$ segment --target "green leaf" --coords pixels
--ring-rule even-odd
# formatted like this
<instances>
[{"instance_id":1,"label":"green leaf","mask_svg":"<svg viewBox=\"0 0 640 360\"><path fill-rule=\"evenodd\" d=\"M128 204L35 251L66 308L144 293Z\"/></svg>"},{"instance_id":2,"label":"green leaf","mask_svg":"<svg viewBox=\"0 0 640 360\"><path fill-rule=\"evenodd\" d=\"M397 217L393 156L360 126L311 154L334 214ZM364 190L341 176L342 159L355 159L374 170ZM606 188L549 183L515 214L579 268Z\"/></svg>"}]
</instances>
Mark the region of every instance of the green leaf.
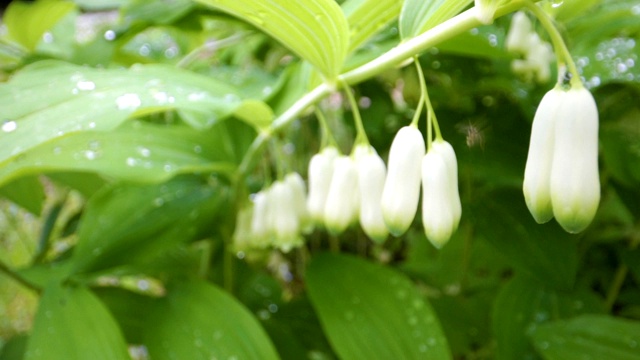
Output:
<instances>
[{"instance_id":1,"label":"green leaf","mask_svg":"<svg viewBox=\"0 0 640 360\"><path fill-rule=\"evenodd\" d=\"M497 359L522 359L532 357L534 353L533 349L527 338L527 332L534 330L542 324L550 321L569 317L588 312L596 313L601 312L603 308L599 299L589 291L560 292L548 289L539 282L527 276L521 275L515 275L499 292L494 304L492 316L492 328L498 346Z\"/></svg>"},{"instance_id":2,"label":"green leaf","mask_svg":"<svg viewBox=\"0 0 640 360\"><path fill-rule=\"evenodd\" d=\"M536 349L548 360L567 360L591 358L598 359L637 360L640 356L640 322L603 315L583 315L573 319L545 324L540 326L533 332L532 337Z\"/></svg>"},{"instance_id":3,"label":"green leaf","mask_svg":"<svg viewBox=\"0 0 640 360\"><path fill-rule=\"evenodd\" d=\"M129 1L121 10L128 20L133 21L138 20L161 24L168 24L172 23L190 11L194 6L193 2L189 0L156 1L142 0L136 0L132 1Z\"/></svg>"},{"instance_id":4,"label":"green leaf","mask_svg":"<svg viewBox=\"0 0 640 360\"><path fill-rule=\"evenodd\" d=\"M456 15L472 2L472 0L435 0L431 1L417 0L406 0L401 11L399 20L400 34L402 39L406 39L414 37L427 30L443 22Z\"/></svg>"},{"instance_id":5,"label":"green leaf","mask_svg":"<svg viewBox=\"0 0 640 360\"><path fill-rule=\"evenodd\" d=\"M25 152L14 161L0 168L0 184L20 176L44 173L54 173L64 171L93 172L113 178L138 182L156 182L165 181L177 174L191 172L215 172L231 173L234 169L234 155L225 150L226 137L231 137L223 123L217 124L210 130L201 132L185 127L156 125L142 122L132 122L124 125L112 132L83 132L71 133L42 144Z\"/></svg>"},{"instance_id":6,"label":"green leaf","mask_svg":"<svg viewBox=\"0 0 640 360\"><path fill-rule=\"evenodd\" d=\"M199 2L237 17L253 25L280 42L301 58L311 63L326 77L331 80L337 76L341 69L346 56L349 44L349 28L342 11L334 0L301 0L297 1L281 0L265 0L261 1L245 0L196 0Z\"/></svg>"},{"instance_id":7,"label":"green leaf","mask_svg":"<svg viewBox=\"0 0 640 360\"><path fill-rule=\"evenodd\" d=\"M118 185L107 188L100 192L88 202L78 230L78 242L73 255L76 272L94 271L124 264L128 265L145 263L178 244L196 237L202 228L210 226L222 204L227 198L226 188L222 185L213 187L196 178L177 178L166 183L148 186L130 185Z\"/></svg>"},{"instance_id":8,"label":"green leaf","mask_svg":"<svg viewBox=\"0 0 640 360\"><path fill-rule=\"evenodd\" d=\"M399 16L403 1L401 0L348 0L342 4L343 11L348 20L350 32L349 54L357 49L376 33L383 29L391 22Z\"/></svg>"},{"instance_id":9,"label":"green leaf","mask_svg":"<svg viewBox=\"0 0 640 360\"><path fill-rule=\"evenodd\" d=\"M18 43L30 51L33 51L41 40L44 33L49 30L62 18L76 7L74 3L69 1L50 1L39 1L32 3L20 1L14 1L8 6L3 18L3 21L7 28L8 38Z\"/></svg>"},{"instance_id":10,"label":"green leaf","mask_svg":"<svg viewBox=\"0 0 640 360\"><path fill-rule=\"evenodd\" d=\"M10 338L0 349L0 360L23 360L27 345L28 337L25 335L17 335Z\"/></svg>"},{"instance_id":11,"label":"green leaf","mask_svg":"<svg viewBox=\"0 0 640 360\"><path fill-rule=\"evenodd\" d=\"M640 182L640 139L640 108L635 107L631 108L627 104L626 108L627 112L618 119L612 119L608 116L601 126L600 137L603 159L611 176L625 185L631 188L637 187ZM633 98L617 98L618 101L629 101Z\"/></svg>"},{"instance_id":12,"label":"green leaf","mask_svg":"<svg viewBox=\"0 0 640 360\"><path fill-rule=\"evenodd\" d=\"M499 251L510 264L542 282L556 288L567 289L572 287L576 275L578 262L576 245L572 235L566 233L555 223L540 225L535 222L526 207L522 192L508 191L495 191L488 194L476 204L472 214L473 220L477 226L478 234L486 241Z\"/></svg>"},{"instance_id":13,"label":"green leaf","mask_svg":"<svg viewBox=\"0 0 640 360\"><path fill-rule=\"evenodd\" d=\"M64 287L57 285L46 287L35 318L32 332L28 342L27 352L25 356L26 360L42 359L51 360L70 360L91 359L98 360L129 359L127 346L117 325L102 303L87 289L83 287Z\"/></svg>"},{"instance_id":14,"label":"green leaf","mask_svg":"<svg viewBox=\"0 0 640 360\"><path fill-rule=\"evenodd\" d=\"M273 345L257 321L246 308L228 294L214 286L204 282L186 281L169 288L168 295L151 305L144 332L144 342L148 349L151 358L159 360L181 358L196 360L223 359L258 359L263 360L279 358Z\"/></svg>"},{"instance_id":15,"label":"green leaf","mask_svg":"<svg viewBox=\"0 0 640 360\"><path fill-rule=\"evenodd\" d=\"M393 270L345 255L328 254L314 256L307 270L306 277L309 296L329 340L337 354L343 359L449 359L451 355L440 325L429 303L424 300L410 280Z\"/></svg>"},{"instance_id":16,"label":"green leaf","mask_svg":"<svg viewBox=\"0 0 640 360\"><path fill-rule=\"evenodd\" d=\"M0 187L0 196L8 199L22 207L33 214L37 216L41 215L43 202L45 198L45 194L42 184L38 178L33 176L25 177L5 184Z\"/></svg>"},{"instance_id":17,"label":"green leaf","mask_svg":"<svg viewBox=\"0 0 640 360\"><path fill-rule=\"evenodd\" d=\"M206 77L172 67L159 65L141 65L126 69L94 69L53 61L43 61L28 67L16 74L8 83L0 84L0 106L3 110L4 122L1 126L0 139L3 145L0 149L0 166L4 166L25 151L43 143L70 133L85 131L105 131L114 129L129 117L174 109L186 109L217 120L229 115L242 103L234 88Z\"/></svg>"}]
</instances>

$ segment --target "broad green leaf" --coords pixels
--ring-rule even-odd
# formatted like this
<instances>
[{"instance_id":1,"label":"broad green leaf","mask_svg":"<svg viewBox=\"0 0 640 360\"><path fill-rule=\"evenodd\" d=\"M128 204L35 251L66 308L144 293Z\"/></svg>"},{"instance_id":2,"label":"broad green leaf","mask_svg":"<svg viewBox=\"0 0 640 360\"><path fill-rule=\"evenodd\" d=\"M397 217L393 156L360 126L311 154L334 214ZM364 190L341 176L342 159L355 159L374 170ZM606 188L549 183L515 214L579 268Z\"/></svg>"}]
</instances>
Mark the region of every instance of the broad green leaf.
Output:
<instances>
[{"instance_id":1,"label":"broad green leaf","mask_svg":"<svg viewBox=\"0 0 640 360\"><path fill-rule=\"evenodd\" d=\"M223 185L211 186L196 178L175 178L166 183L147 186L131 185L116 185L102 190L88 202L78 230L78 241L73 256L75 272L85 272L109 268L124 264L142 264L151 260L179 244L198 236L202 228L210 226L227 197L227 190Z\"/></svg>"},{"instance_id":2,"label":"broad green leaf","mask_svg":"<svg viewBox=\"0 0 640 360\"><path fill-rule=\"evenodd\" d=\"M456 15L472 2L472 0L434 0L430 1L418 0L405 0L400 14L399 21L400 34L402 39L406 39L414 37L427 30L443 22Z\"/></svg>"},{"instance_id":3,"label":"broad green leaf","mask_svg":"<svg viewBox=\"0 0 640 360\"><path fill-rule=\"evenodd\" d=\"M223 359L255 359L266 360L279 358L273 345L258 322L244 306L225 292L210 284L204 282L186 281L169 288L167 296L156 301L150 307L149 315L145 324L144 343L147 347L151 358L159 360L181 358L196 360Z\"/></svg>"},{"instance_id":4,"label":"broad green leaf","mask_svg":"<svg viewBox=\"0 0 640 360\"><path fill-rule=\"evenodd\" d=\"M140 20L152 23L164 24L168 24L172 23L190 11L194 6L193 2L189 0L156 1L142 0L133 0L125 4L121 10L124 16L130 21Z\"/></svg>"},{"instance_id":5,"label":"broad green leaf","mask_svg":"<svg viewBox=\"0 0 640 360\"><path fill-rule=\"evenodd\" d=\"M36 216L39 216L42 211L42 205L45 198L44 190L42 184L38 178L30 176L15 180L0 187L0 197L4 197L19 205Z\"/></svg>"},{"instance_id":6,"label":"broad green leaf","mask_svg":"<svg viewBox=\"0 0 640 360\"><path fill-rule=\"evenodd\" d=\"M418 292L410 280L393 270L349 256L333 254L320 254L313 258L307 270L306 277L309 296L328 338L334 349L341 359L450 359L451 355L440 325L430 305Z\"/></svg>"},{"instance_id":7,"label":"broad green leaf","mask_svg":"<svg viewBox=\"0 0 640 360\"><path fill-rule=\"evenodd\" d=\"M348 0L341 5L349 25L350 33L349 54L357 49L375 34L384 28L391 22L398 17L402 6L403 0Z\"/></svg>"},{"instance_id":8,"label":"broad green leaf","mask_svg":"<svg viewBox=\"0 0 640 360\"><path fill-rule=\"evenodd\" d=\"M563 292L550 290L541 283L530 277L516 274L499 292L494 304L492 316L492 328L498 346L497 351L497 359L519 359L530 358L534 353L533 349L528 340L527 333L537 328L540 324L589 312L596 313L602 312L602 306L600 302L591 292L585 291Z\"/></svg>"},{"instance_id":9,"label":"broad green leaf","mask_svg":"<svg viewBox=\"0 0 640 360\"><path fill-rule=\"evenodd\" d=\"M532 334L532 339L537 351L547 360L601 359L636 360L640 357L640 322L604 315L583 315L572 319L550 323L539 326Z\"/></svg>"},{"instance_id":10,"label":"broad green leaf","mask_svg":"<svg viewBox=\"0 0 640 360\"><path fill-rule=\"evenodd\" d=\"M472 213L473 219L477 226L478 235L498 250L510 264L551 287L567 289L572 287L577 269L577 248L572 236L563 231L557 224L551 222L540 226L534 221L526 207L522 193L513 191L496 191L484 196L482 201L478 202Z\"/></svg>"},{"instance_id":11,"label":"broad green leaf","mask_svg":"<svg viewBox=\"0 0 640 360\"><path fill-rule=\"evenodd\" d=\"M157 125L141 122L132 122L110 132L93 131L71 133L42 144L25 152L15 160L0 168L0 184L20 176L38 174L74 171L81 172L93 172L113 178L137 182L158 182L167 180L177 174L191 172L218 172L229 173L234 170L234 155L225 150L225 138L232 136L222 123L214 125L212 129L200 132L187 127Z\"/></svg>"},{"instance_id":12,"label":"broad green leaf","mask_svg":"<svg viewBox=\"0 0 640 360\"><path fill-rule=\"evenodd\" d=\"M235 111L234 116L253 126L258 130L269 126L274 118L273 110L263 102L258 100L247 100Z\"/></svg>"},{"instance_id":13,"label":"broad green leaf","mask_svg":"<svg viewBox=\"0 0 640 360\"><path fill-rule=\"evenodd\" d=\"M8 7L3 17L3 21L7 28L8 38L18 43L30 51L33 51L38 43L42 40L43 34L54 26L58 21L75 8L75 4L70 1L58 1L51 0L47 1L37 1L32 3L21 1L12 1Z\"/></svg>"},{"instance_id":14,"label":"broad green leaf","mask_svg":"<svg viewBox=\"0 0 640 360\"><path fill-rule=\"evenodd\" d=\"M221 119L230 114L242 103L235 89L212 79L186 71L163 65L145 65L135 66L130 69L94 69L53 61L43 61L28 67L16 74L8 83L0 84L0 107L3 111L4 122L0 126L0 141L3 145L0 149L0 166L4 166L23 152L43 143L70 133L84 131L105 131L114 129L129 117L173 109L186 109L208 118Z\"/></svg>"},{"instance_id":15,"label":"broad green leaf","mask_svg":"<svg viewBox=\"0 0 640 360\"><path fill-rule=\"evenodd\" d=\"M128 359L129 355L125 341L116 323L104 306L91 291L83 287L77 287L53 285L46 288L42 296L28 343L25 360L43 359L50 360L75 360L88 359L99 360Z\"/></svg>"},{"instance_id":16,"label":"broad green leaf","mask_svg":"<svg viewBox=\"0 0 640 360\"><path fill-rule=\"evenodd\" d=\"M346 56L349 44L349 30L347 22L341 9L334 0L307 0L303 1L271 0L256 1L252 0L196 0L199 2L237 17L255 26L280 42L298 56L314 65L325 77L332 80L339 74Z\"/></svg>"}]
</instances>

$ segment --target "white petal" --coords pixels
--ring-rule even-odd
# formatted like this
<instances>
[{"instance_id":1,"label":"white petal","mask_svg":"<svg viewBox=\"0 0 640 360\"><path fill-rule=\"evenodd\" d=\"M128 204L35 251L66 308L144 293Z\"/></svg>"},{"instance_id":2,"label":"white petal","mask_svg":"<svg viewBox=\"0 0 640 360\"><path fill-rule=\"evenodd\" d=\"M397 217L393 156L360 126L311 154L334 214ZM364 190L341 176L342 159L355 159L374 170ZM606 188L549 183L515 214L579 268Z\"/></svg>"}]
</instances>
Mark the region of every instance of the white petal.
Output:
<instances>
[{"instance_id":1,"label":"white petal","mask_svg":"<svg viewBox=\"0 0 640 360\"><path fill-rule=\"evenodd\" d=\"M532 25L529 19L525 13L520 11L513 14L511 25L508 32L506 40L506 47L508 51L514 52L527 53L529 46L529 35L532 31Z\"/></svg>"},{"instance_id":2,"label":"white petal","mask_svg":"<svg viewBox=\"0 0 640 360\"><path fill-rule=\"evenodd\" d=\"M338 234L342 232L353 222L357 220L359 208L359 201L357 173L355 164L351 158L347 156L340 156L335 161L335 165L324 213L325 224L329 232L333 234Z\"/></svg>"},{"instance_id":3,"label":"white petal","mask_svg":"<svg viewBox=\"0 0 640 360\"><path fill-rule=\"evenodd\" d=\"M360 192L360 223L365 233L373 240L377 242L382 242L388 237L388 231L382 215L381 204L382 195L386 174L386 168L384 162L376 152L373 150L367 154L360 155L356 159L358 178L358 188Z\"/></svg>"},{"instance_id":4,"label":"white petal","mask_svg":"<svg viewBox=\"0 0 640 360\"><path fill-rule=\"evenodd\" d=\"M306 193L306 187L304 181L300 175L294 172L287 175L284 181L291 189L294 199L296 213L299 219L301 229L305 233L310 233L313 229L313 225L307 208Z\"/></svg>"},{"instance_id":5,"label":"white petal","mask_svg":"<svg viewBox=\"0 0 640 360\"><path fill-rule=\"evenodd\" d=\"M428 239L435 247L440 248L449 240L454 230L455 223L453 211L454 205L450 200L449 177L447 166L442 156L437 151L430 151L424 157L422 164L422 184L423 192L422 219L425 232Z\"/></svg>"},{"instance_id":6,"label":"white petal","mask_svg":"<svg viewBox=\"0 0 640 360\"><path fill-rule=\"evenodd\" d=\"M328 148L320 153L313 156L310 161L308 169L309 185L309 192L307 200L307 208L312 219L317 224L324 224L324 210L333 172L333 164L335 159L338 155L336 149L332 148Z\"/></svg>"},{"instance_id":7,"label":"white petal","mask_svg":"<svg viewBox=\"0 0 640 360\"><path fill-rule=\"evenodd\" d=\"M461 216L462 211L458 185L458 174L457 159L453 147L447 142L443 140L437 140L432 143L432 149L441 155L444 162L447 168L449 188L449 202L452 206L452 213L455 223L454 230L457 229Z\"/></svg>"},{"instance_id":8,"label":"white petal","mask_svg":"<svg viewBox=\"0 0 640 360\"><path fill-rule=\"evenodd\" d=\"M550 181L552 162L554 150L554 126L561 105L565 98L565 92L558 88L554 88L545 94L539 105L533 120L529 150L525 169L523 189L526 204L537 223L545 223L553 217L553 212L550 194Z\"/></svg>"},{"instance_id":9,"label":"white petal","mask_svg":"<svg viewBox=\"0 0 640 360\"><path fill-rule=\"evenodd\" d=\"M421 162L425 152L424 138L418 128L407 126L400 129L394 139L390 149L388 164L388 169L381 201L382 211L385 222L391 234L399 236L406 232L414 219L417 209L420 194Z\"/></svg>"},{"instance_id":10,"label":"white petal","mask_svg":"<svg viewBox=\"0 0 640 360\"><path fill-rule=\"evenodd\" d=\"M287 253L291 248L302 244L298 216L296 212L296 207L294 195L292 188L282 181L278 181L273 184L271 191L272 196L270 200L273 200L274 221L273 225L274 237L274 245Z\"/></svg>"},{"instance_id":11,"label":"white petal","mask_svg":"<svg viewBox=\"0 0 640 360\"><path fill-rule=\"evenodd\" d=\"M559 224L568 232L575 233L582 231L589 225L596 213L600 198L600 187L598 167L598 113L596 104L590 92L583 87L579 86L568 91L558 116L555 129L554 153L551 174L551 196L553 207L553 212Z\"/></svg>"}]
</instances>

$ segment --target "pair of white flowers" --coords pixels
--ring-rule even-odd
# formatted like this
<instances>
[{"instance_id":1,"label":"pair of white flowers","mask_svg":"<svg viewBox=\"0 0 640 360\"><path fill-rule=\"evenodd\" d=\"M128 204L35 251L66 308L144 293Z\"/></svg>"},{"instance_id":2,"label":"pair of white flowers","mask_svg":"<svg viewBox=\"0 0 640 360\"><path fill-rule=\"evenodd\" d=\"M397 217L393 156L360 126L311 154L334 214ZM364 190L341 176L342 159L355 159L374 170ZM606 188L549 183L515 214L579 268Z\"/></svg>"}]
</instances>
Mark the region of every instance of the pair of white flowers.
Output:
<instances>
[{"instance_id":1,"label":"pair of white flowers","mask_svg":"<svg viewBox=\"0 0 640 360\"><path fill-rule=\"evenodd\" d=\"M416 214L420 195L420 183L422 183L422 220L426 236L433 245L439 248L445 244L458 227L461 215L461 205L458 191L457 162L454 150L449 143L441 139L434 140L430 149L425 155L425 143L422 134L416 127L406 126L399 131L393 141L389 155L389 170L382 195L381 204L384 221L393 235L400 236L409 228Z\"/></svg>"},{"instance_id":2,"label":"pair of white flowers","mask_svg":"<svg viewBox=\"0 0 640 360\"><path fill-rule=\"evenodd\" d=\"M533 123L529 151L527 160L523 187L526 203L535 220L539 223L545 223L555 216L558 223L568 232L576 233L585 229L593 219L597 210L600 198L600 187L598 167L598 111L592 94L577 81L568 91L558 85L544 96L536 112Z\"/></svg>"},{"instance_id":3,"label":"pair of white flowers","mask_svg":"<svg viewBox=\"0 0 640 360\"><path fill-rule=\"evenodd\" d=\"M338 234L358 220L365 233L374 241L383 242L390 233L398 237L406 232L415 218L420 197L420 188L422 182L423 196L422 218L426 236L437 247L444 245L456 230L461 216L461 209L457 181L457 160L453 149L449 143L440 139L435 140L430 151L425 154L425 142L421 133L416 127L406 126L398 132L391 146L387 171L383 161L370 145L356 145L353 157L338 155L335 149L329 148L314 156L309 164L309 187L308 210L314 222L325 225L329 233Z\"/></svg>"},{"instance_id":4,"label":"pair of white flowers","mask_svg":"<svg viewBox=\"0 0 640 360\"><path fill-rule=\"evenodd\" d=\"M343 232L351 224L359 221L365 233L374 241L381 242L385 240L389 233L384 223L380 202L386 175L386 167L382 159L370 145L357 145L354 151L353 157L339 154L335 148L331 147L326 148L320 153L313 156L309 164L309 196L307 202L310 215L316 224L324 225L329 232L335 235Z\"/></svg>"}]
</instances>

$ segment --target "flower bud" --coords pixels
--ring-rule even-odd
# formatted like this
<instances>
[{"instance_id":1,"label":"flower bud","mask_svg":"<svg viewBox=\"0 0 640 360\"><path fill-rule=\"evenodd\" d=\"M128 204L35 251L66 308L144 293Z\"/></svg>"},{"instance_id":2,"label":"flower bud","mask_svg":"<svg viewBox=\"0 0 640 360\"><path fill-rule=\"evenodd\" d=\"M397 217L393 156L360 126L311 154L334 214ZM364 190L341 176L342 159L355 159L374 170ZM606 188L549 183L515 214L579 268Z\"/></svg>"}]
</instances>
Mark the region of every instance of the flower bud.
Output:
<instances>
[{"instance_id":1,"label":"flower bud","mask_svg":"<svg viewBox=\"0 0 640 360\"><path fill-rule=\"evenodd\" d=\"M287 185L291 188L294 200L295 210L299 219L301 229L303 233L310 233L313 229L313 225L307 208L306 195L306 187L304 181L300 175L294 172L287 175L284 180Z\"/></svg>"},{"instance_id":2,"label":"flower bud","mask_svg":"<svg viewBox=\"0 0 640 360\"><path fill-rule=\"evenodd\" d=\"M555 130L554 125L559 114L559 110L565 99L565 92L561 89L556 87L545 94L536 111L533 121L528 156L525 169L523 188L524 195L527 206L537 223L545 223L553 217L553 212L550 194L550 179L555 143L554 138Z\"/></svg>"},{"instance_id":3,"label":"flower bud","mask_svg":"<svg viewBox=\"0 0 640 360\"><path fill-rule=\"evenodd\" d=\"M381 204L382 195L386 174L386 167L383 161L373 148L369 146L358 146L355 151L358 182L358 188L360 192L360 209L359 213L360 223L367 236L376 242L381 243L388 237L388 231L382 215Z\"/></svg>"},{"instance_id":4,"label":"flower bud","mask_svg":"<svg viewBox=\"0 0 640 360\"><path fill-rule=\"evenodd\" d=\"M307 200L307 208L312 221L318 224L324 224L324 213L327 196L330 188L334 165L334 161L338 156L338 151L332 147L327 147L322 152L313 156L310 161L308 170L309 186L309 192Z\"/></svg>"},{"instance_id":5,"label":"flower bud","mask_svg":"<svg viewBox=\"0 0 640 360\"><path fill-rule=\"evenodd\" d=\"M357 173L356 167L354 161L348 156L339 156L335 161L333 174L324 212L324 219L327 229L330 233L335 235L342 232L353 222L357 220L359 207L359 199Z\"/></svg>"},{"instance_id":6,"label":"flower bud","mask_svg":"<svg viewBox=\"0 0 640 360\"><path fill-rule=\"evenodd\" d=\"M565 95L556 119L554 135L553 158L550 181L551 198L554 216L560 225L567 231L571 233L576 233L585 229L593 219L597 210L600 199L600 187L598 167L598 113L595 101L590 92L581 85L574 85Z\"/></svg>"},{"instance_id":7,"label":"flower bud","mask_svg":"<svg viewBox=\"0 0 640 360\"><path fill-rule=\"evenodd\" d=\"M530 34L533 31L531 22L524 12L520 11L513 14L511 25L508 32L506 40L506 49L511 52L527 53L529 48Z\"/></svg>"},{"instance_id":8,"label":"flower bud","mask_svg":"<svg viewBox=\"0 0 640 360\"><path fill-rule=\"evenodd\" d=\"M273 201L273 209L274 213L273 222L274 245L286 253L293 247L301 245L302 241L299 233L300 231L298 215L296 211L296 206L294 192L292 188L286 183L282 181L275 182L270 190L271 194L269 201Z\"/></svg>"},{"instance_id":9,"label":"flower bud","mask_svg":"<svg viewBox=\"0 0 640 360\"><path fill-rule=\"evenodd\" d=\"M431 150L424 157L422 161L422 186L423 190L422 213L422 219L425 233L428 239L435 247L440 248L449 240L457 225L454 213L457 205L451 201L451 194L450 171L448 168L443 155L437 151Z\"/></svg>"},{"instance_id":10,"label":"flower bud","mask_svg":"<svg viewBox=\"0 0 640 360\"><path fill-rule=\"evenodd\" d=\"M458 173L457 160L454 149L448 142L441 139L437 139L432 142L432 149L441 156L447 168L448 180L447 180L449 191L448 198L451 205L453 220L454 218L454 225L453 230L455 231L458 227L462 212L458 186Z\"/></svg>"},{"instance_id":11,"label":"flower bud","mask_svg":"<svg viewBox=\"0 0 640 360\"><path fill-rule=\"evenodd\" d=\"M398 131L392 143L389 154L387 175L384 186L381 203L383 217L391 234L398 236L404 234L411 224L416 214L420 192L421 164L425 151L424 139L421 133L415 126L405 126Z\"/></svg>"}]
</instances>

